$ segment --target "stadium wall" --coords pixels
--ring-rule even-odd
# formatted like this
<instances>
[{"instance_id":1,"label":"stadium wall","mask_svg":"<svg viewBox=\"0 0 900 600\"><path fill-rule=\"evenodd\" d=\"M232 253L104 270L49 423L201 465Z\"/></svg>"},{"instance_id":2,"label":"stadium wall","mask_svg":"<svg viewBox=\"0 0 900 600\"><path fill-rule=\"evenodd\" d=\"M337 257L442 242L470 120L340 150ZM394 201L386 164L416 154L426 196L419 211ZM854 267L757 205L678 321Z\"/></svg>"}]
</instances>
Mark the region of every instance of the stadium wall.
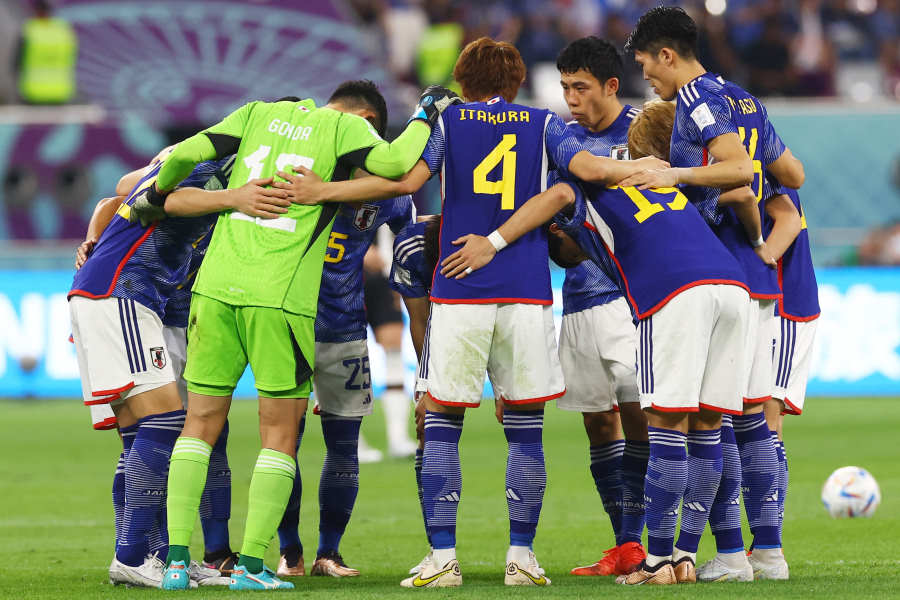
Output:
<instances>
[{"instance_id":1,"label":"stadium wall","mask_svg":"<svg viewBox=\"0 0 900 600\"><path fill-rule=\"evenodd\" d=\"M819 322L809 395L900 395L900 268L826 268L817 270L822 312ZM70 327L65 291L71 286L72 272L63 270L49 271L0 270L0 397L77 397L81 393L74 347L69 341ZM377 394L383 384L383 353L370 338L373 385ZM557 323L561 317L561 289L563 273L554 269L553 280ZM407 335L405 352L409 382L412 382L415 358ZM239 396L255 396L249 369L238 389Z\"/></svg>"}]
</instances>

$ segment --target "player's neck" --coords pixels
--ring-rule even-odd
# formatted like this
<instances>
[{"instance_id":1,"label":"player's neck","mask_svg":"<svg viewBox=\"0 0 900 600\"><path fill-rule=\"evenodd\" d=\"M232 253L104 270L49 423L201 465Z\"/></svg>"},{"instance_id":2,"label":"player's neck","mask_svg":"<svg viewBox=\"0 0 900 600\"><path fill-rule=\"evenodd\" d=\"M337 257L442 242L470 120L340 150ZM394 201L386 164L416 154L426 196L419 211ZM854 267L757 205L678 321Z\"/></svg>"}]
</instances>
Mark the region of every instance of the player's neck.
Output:
<instances>
[{"instance_id":1,"label":"player's neck","mask_svg":"<svg viewBox=\"0 0 900 600\"><path fill-rule=\"evenodd\" d=\"M706 70L700 62L694 59L685 60L685 61L677 67L675 80L676 84L676 89L680 89L689 82L706 73Z\"/></svg>"},{"instance_id":2,"label":"player's neck","mask_svg":"<svg viewBox=\"0 0 900 600\"><path fill-rule=\"evenodd\" d=\"M597 122L587 127L587 129L593 133L598 133L603 131L613 124L620 115L624 107L615 95L612 99L605 104L601 119Z\"/></svg>"}]
</instances>

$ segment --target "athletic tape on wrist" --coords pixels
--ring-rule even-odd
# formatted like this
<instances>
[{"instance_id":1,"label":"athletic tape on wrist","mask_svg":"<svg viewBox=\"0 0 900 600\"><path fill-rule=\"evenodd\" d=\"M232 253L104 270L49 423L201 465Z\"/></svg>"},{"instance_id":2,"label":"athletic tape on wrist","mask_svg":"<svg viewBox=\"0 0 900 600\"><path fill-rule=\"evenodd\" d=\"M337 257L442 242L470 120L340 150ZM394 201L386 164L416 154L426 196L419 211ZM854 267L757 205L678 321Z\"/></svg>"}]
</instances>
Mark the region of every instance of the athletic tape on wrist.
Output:
<instances>
[{"instance_id":1,"label":"athletic tape on wrist","mask_svg":"<svg viewBox=\"0 0 900 600\"><path fill-rule=\"evenodd\" d=\"M486 237L491 243L494 247L497 252L501 251L504 248L509 244L506 241L498 231L495 230Z\"/></svg>"}]
</instances>

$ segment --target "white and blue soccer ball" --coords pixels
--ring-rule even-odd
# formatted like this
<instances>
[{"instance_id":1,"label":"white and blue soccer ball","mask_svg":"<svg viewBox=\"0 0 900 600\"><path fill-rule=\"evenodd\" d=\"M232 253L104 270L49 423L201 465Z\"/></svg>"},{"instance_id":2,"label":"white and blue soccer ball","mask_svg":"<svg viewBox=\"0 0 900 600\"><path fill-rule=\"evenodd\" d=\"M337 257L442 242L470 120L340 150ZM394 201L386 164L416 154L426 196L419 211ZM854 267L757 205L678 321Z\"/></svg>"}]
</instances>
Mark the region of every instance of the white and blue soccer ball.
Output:
<instances>
[{"instance_id":1,"label":"white and blue soccer ball","mask_svg":"<svg viewBox=\"0 0 900 600\"><path fill-rule=\"evenodd\" d=\"M825 508L833 518L872 517L881 501L881 494L877 481L867 470L854 466L847 466L835 470L826 481L822 489L821 498Z\"/></svg>"}]
</instances>

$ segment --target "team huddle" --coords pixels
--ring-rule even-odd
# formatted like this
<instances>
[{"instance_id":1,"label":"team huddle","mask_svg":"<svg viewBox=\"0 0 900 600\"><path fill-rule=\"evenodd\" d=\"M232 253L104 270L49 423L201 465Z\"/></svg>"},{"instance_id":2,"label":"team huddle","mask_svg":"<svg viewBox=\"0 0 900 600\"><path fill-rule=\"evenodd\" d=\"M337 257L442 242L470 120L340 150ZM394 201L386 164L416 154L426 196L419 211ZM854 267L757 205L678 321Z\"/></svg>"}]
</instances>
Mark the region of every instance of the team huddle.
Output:
<instances>
[{"instance_id":1,"label":"team huddle","mask_svg":"<svg viewBox=\"0 0 900 600\"><path fill-rule=\"evenodd\" d=\"M292 589L286 578L306 573L298 529L301 487L297 462L312 390L326 446L319 488L319 542L311 575L358 576L338 551L358 493L360 423L372 410L361 261L384 223L396 234L389 285L404 298L419 365L416 384L416 479L429 550L400 585L410 588L460 586L464 564L456 556L457 509L463 492L459 448L466 408L480 406L486 373L509 447L505 485L510 527L503 581L508 585L551 585L533 550L547 479L542 438L545 402L582 414L590 452L590 470L616 541L595 564L574 568L571 575L613 575L624 585L788 579L781 534L788 473L782 437L782 414L801 414L819 303L798 189L804 181L803 167L778 136L760 100L697 62L697 26L680 8L658 7L642 16L626 45L660 99L635 108L617 100L623 60L612 44L592 36L573 41L557 57L563 93L574 120L567 124L552 111L513 103L527 72L515 46L483 37L464 47L453 72L463 95L435 85L426 89L402 134L391 144L382 139L387 121L386 103L371 81L344 82L323 107L295 97L246 104L219 123L160 153L148 167L122 177L113 198L100 201L79 252L69 306L84 395L96 429L118 428L123 444L113 482L116 540L110 582L175 590L213 584L238 589ZM244 537L238 554L230 546L231 474L226 453L230 397L249 363L258 393L261 447L251 478ZM443 214L416 218L410 195L439 173ZM549 260L565 269L562 328L557 348ZM715 558L697 567L695 554L708 521L717 545ZM192 560L188 547L199 514L204 540L204 560ZM263 565L263 555L277 531L281 557L276 572ZM402 387L402 360L388 360L388 389ZM753 537L748 553L741 533L741 494Z\"/></svg>"}]
</instances>

